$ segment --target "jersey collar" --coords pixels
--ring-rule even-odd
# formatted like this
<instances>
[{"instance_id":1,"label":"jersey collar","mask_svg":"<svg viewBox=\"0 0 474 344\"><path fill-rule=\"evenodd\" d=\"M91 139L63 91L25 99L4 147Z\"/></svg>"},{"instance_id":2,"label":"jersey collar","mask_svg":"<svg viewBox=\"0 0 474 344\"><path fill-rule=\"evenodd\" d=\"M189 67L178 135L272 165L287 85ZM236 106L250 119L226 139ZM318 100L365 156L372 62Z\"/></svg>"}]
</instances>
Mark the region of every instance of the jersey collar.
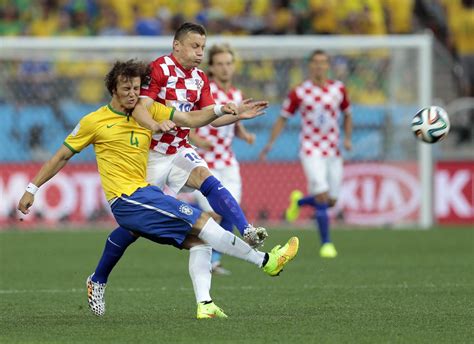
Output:
<instances>
[{"instance_id":1,"label":"jersey collar","mask_svg":"<svg viewBox=\"0 0 474 344\"><path fill-rule=\"evenodd\" d=\"M120 112L118 111L113 108L112 107L110 103L108 104L107 105L108 109L114 113L122 116L128 117L130 115L122 112Z\"/></svg>"},{"instance_id":2,"label":"jersey collar","mask_svg":"<svg viewBox=\"0 0 474 344\"><path fill-rule=\"evenodd\" d=\"M177 67L183 71L183 72L187 77L191 77L192 75L192 71L196 68L194 67L190 69L187 69L183 67L173 55L174 54L170 54L169 56Z\"/></svg>"}]
</instances>

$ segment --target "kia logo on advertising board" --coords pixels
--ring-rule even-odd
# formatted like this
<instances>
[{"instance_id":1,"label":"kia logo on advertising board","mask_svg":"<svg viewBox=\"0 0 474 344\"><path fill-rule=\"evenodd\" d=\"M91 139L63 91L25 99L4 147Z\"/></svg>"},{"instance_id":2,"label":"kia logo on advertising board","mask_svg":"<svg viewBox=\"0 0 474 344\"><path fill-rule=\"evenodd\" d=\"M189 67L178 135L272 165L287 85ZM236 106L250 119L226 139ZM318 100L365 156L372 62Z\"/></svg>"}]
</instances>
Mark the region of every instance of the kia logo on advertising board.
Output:
<instances>
[{"instance_id":1,"label":"kia logo on advertising board","mask_svg":"<svg viewBox=\"0 0 474 344\"><path fill-rule=\"evenodd\" d=\"M344 210L345 219L347 223L366 225L379 225L408 222L416 218L420 200L420 186L416 174L416 166L412 164L390 164L367 164L345 165L344 180L337 207Z\"/></svg>"}]
</instances>

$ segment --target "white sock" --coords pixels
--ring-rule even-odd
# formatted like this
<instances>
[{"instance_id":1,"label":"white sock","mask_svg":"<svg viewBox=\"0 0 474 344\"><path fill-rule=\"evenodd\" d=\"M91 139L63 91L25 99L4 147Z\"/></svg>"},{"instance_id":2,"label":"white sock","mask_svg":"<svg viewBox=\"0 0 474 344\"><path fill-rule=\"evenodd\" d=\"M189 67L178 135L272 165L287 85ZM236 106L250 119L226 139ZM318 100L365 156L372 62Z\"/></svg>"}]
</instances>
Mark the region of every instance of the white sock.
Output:
<instances>
[{"instance_id":1,"label":"white sock","mask_svg":"<svg viewBox=\"0 0 474 344\"><path fill-rule=\"evenodd\" d=\"M262 266L265 257L265 253L255 250L242 240L230 232L225 230L221 227L211 218L210 218L200 231L198 237L210 245L217 251L252 263L260 267Z\"/></svg>"},{"instance_id":2,"label":"white sock","mask_svg":"<svg viewBox=\"0 0 474 344\"><path fill-rule=\"evenodd\" d=\"M210 245L204 244L202 245L198 245L190 248L189 265L189 272L193 285L193 287L197 303L205 301L211 301L210 291L211 285L211 261L212 249Z\"/></svg>"}]
</instances>

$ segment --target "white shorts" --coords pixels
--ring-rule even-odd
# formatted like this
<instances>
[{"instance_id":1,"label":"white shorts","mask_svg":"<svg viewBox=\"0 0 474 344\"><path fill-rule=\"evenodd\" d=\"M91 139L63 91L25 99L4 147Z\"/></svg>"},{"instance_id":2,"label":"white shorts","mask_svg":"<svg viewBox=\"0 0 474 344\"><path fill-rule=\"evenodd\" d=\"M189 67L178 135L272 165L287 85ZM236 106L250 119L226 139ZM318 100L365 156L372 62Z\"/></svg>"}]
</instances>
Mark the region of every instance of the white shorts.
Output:
<instances>
[{"instance_id":1,"label":"white shorts","mask_svg":"<svg viewBox=\"0 0 474 344\"><path fill-rule=\"evenodd\" d=\"M218 179L222 184L231 194L235 198L239 204L241 200L242 186L240 170L238 165L234 165L218 169L212 169L210 170L214 177ZM206 198L198 191L194 193L196 201L201 209L205 211L213 211Z\"/></svg>"},{"instance_id":2,"label":"white shorts","mask_svg":"<svg viewBox=\"0 0 474 344\"><path fill-rule=\"evenodd\" d=\"M317 157L311 156L309 157L305 156L301 158L302 165L308 182L308 192L312 195L317 195L328 191L330 199L337 199L342 181L343 173L343 159L340 157Z\"/></svg>"},{"instance_id":3,"label":"white shorts","mask_svg":"<svg viewBox=\"0 0 474 344\"><path fill-rule=\"evenodd\" d=\"M195 189L185 186L185 185L193 169L200 166L208 168L207 164L193 148L180 148L176 154L167 155L150 150L148 159L147 174L147 180L150 184L158 186L163 191L167 185L175 194L181 192L191 192Z\"/></svg>"}]
</instances>

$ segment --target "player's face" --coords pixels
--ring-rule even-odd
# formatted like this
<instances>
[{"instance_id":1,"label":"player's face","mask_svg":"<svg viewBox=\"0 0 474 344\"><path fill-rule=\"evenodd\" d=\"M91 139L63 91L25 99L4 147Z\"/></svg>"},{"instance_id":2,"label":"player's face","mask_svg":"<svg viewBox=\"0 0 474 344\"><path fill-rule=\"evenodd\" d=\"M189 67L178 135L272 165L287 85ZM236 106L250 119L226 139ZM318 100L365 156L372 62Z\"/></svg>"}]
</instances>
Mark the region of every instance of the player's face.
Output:
<instances>
[{"instance_id":1,"label":"player's face","mask_svg":"<svg viewBox=\"0 0 474 344\"><path fill-rule=\"evenodd\" d=\"M230 82L232 79L235 70L235 66L234 59L231 53L226 52L222 52L217 54L212 57L212 64L209 69L213 76L213 78L220 82Z\"/></svg>"},{"instance_id":2,"label":"player's face","mask_svg":"<svg viewBox=\"0 0 474 344\"><path fill-rule=\"evenodd\" d=\"M121 108L126 111L134 108L138 101L140 92L141 81L141 77L136 77L129 79L123 77L119 77L117 85L116 90L113 95L116 101Z\"/></svg>"},{"instance_id":3,"label":"player's face","mask_svg":"<svg viewBox=\"0 0 474 344\"><path fill-rule=\"evenodd\" d=\"M317 54L312 57L312 58L309 64L309 70L312 78L322 79L327 77L328 72L330 65L328 56L324 54Z\"/></svg>"},{"instance_id":4,"label":"player's face","mask_svg":"<svg viewBox=\"0 0 474 344\"><path fill-rule=\"evenodd\" d=\"M202 61L204 55L204 51L206 40L206 36L201 35L197 33L190 32L185 35L181 40L175 40L173 44L173 54L181 65L185 68L190 69L198 66Z\"/></svg>"}]
</instances>

